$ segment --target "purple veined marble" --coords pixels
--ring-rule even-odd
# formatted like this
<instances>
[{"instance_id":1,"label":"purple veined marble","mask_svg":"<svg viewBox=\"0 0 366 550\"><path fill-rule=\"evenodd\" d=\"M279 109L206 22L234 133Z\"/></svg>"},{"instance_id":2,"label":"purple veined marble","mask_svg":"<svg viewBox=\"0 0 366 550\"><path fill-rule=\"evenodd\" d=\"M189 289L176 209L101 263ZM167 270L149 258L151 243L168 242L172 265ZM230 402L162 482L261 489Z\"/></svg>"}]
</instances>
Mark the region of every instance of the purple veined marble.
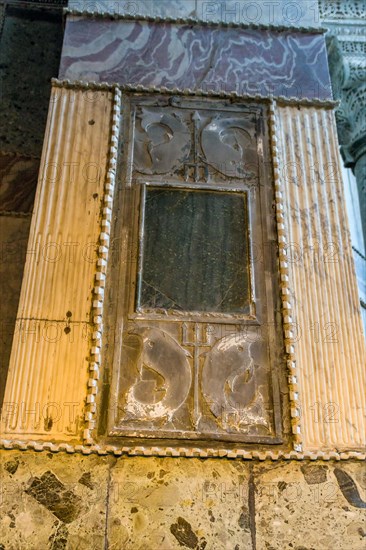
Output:
<instances>
[{"instance_id":1,"label":"purple veined marble","mask_svg":"<svg viewBox=\"0 0 366 550\"><path fill-rule=\"evenodd\" d=\"M173 88L186 88L228 92L305 97L312 99L328 99L332 97L324 37L320 34L308 34L291 31L282 32L205 26L137 21L91 19L79 17L69 17L67 22L59 78L64 79L103 82Z\"/></svg>"}]
</instances>

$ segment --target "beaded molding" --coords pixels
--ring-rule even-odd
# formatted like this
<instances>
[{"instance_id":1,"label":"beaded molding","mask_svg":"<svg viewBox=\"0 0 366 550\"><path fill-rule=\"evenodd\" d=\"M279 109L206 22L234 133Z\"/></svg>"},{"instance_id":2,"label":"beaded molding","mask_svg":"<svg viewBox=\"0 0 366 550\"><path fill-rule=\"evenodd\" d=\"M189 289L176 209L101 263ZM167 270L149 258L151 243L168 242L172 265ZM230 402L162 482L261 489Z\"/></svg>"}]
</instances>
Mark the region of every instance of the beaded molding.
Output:
<instances>
[{"instance_id":1,"label":"beaded molding","mask_svg":"<svg viewBox=\"0 0 366 550\"><path fill-rule=\"evenodd\" d=\"M71 81L69 79L61 80L52 77L51 83L55 87L73 89L103 91L113 91L118 89L122 92L150 93L189 96L226 98L233 99L237 98L250 101L265 102L270 102L273 98L278 104L293 106L304 106L334 109L340 105L340 101L336 100L328 100L305 98L266 95L260 94L241 94L237 92L215 91L209 91L201 89L194 89L186 88L186 89L151 86L135 85L128 84L122 85L115 83L102 82L100 83L93 81L87 82L79 80Z\"/></svg>"},{"instance_id":2,"label":"beaded molding","mask_svg":"<svg viewBox=\"0 0 366 550\"><path fill-rule=\"evenodd\" d=\"M68 8L64 8L63 13L66 15L117 20L136 21L143 21L155 23L168 23L179 24L196 25L208 27L236 28L240 29L257 30L284 32L296 32L310 34L323 34L328 31L323 27L274 25L270 24L243 23L215 21L208 21L197 18L180 18L156 16L137 14L126 14L112 13L100 11L96 11L80 10Z\"/></svg>"},{"instance_id":3,"label":"beaded molding","mask_svg":"<svg viewBox=\"0 0 366 550\"><path fill-rule=\"evenodd\" d=\"M277 232L278 236L280 283L282 305L283 327L285 348L288 372L288 380L292 434L294 450L298 452L302 452L302 440L300 420L300 412L299 391L297 381L297 376L295 349L291 327L293 322L292 315L291 293L289 279L289 267L287 255L287 250L288 242L285 223L282 183L280 179L279 164L280 164L278 146L276 111L276 102L272 98L269 105L269 115L270 135L272 158L275 194Z\"/></svg>"},{"instance_id":4,"label":"beaded molding","mask_svg":"<svg viewBox=\"0 0 366 550\"><path fill-rule=\"evenodd\" d=\"M93 445L93 441L92 432L95 426L96 402L96 397L98 389L98 382L100 373L103 323L104 292L109 251L113 200L117 163L120 117L121 111L121 92L117 87L114 92L113 102L111 134L109 150L109 159L104 190L102 215L101 216L101 232L99 237L98 258L96 266L95 283L93 291L92 312L93 325L92 344L90 353L88 389L86 401L85 419L85 428L83 432L83 440L86 445Z\"/></svg>"},{"instance_id":5,"label":"beaded molding","mask_svg":"<svg viewBox=\"0 0 366 550\"><path fill-rule=\"evenodd\" d=\"M165 457L208 458L230 458L235 459L264 461L269 460L273 461L284 460L295 460L299 461L306 460L340 461L353 459L363 461L366 459L366 453L354 451L340 452L324 451L312 452L306 451L301 453L294 451L253 451L221 449L211 449L203 450L199 448L165 447L165 448L153 446L146 448L142 446L131 447L125 446L119 448L111 445L103 446L93 445L89 446L79 445L73 445L66 443L59 443L13 440L8 440L2 439L0 442L0 448L6 450L17 450L26 451L31 450L39 452L45 451L54 453L63 452L68 454L97 455L103 456L107 455L122 456Z\"/></svg>"}]
</instances>

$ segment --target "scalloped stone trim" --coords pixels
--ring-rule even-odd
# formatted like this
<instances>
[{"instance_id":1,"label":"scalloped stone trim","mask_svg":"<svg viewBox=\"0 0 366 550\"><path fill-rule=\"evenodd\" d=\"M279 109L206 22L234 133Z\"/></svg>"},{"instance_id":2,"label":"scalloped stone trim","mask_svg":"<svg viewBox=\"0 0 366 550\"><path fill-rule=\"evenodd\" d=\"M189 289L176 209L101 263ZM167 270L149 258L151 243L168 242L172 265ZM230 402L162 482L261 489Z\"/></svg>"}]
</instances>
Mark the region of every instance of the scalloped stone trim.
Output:
<instances>
[{"instance_id":1,"label":"scalloped stone trim","mask_svg":"<svg viewBox=\"0 0 366 550\"><path fill-rule=\"evenodd\" d=\"M93 446L76 445L72 445L65 443L59 443L13 440L8 440L2 439L0 442L0 448L7 450L35 451L40 452L44 451L57 453L62 452L69 454L73 454L77 453L85 455L96 454L102 456L108 455L123 456L166 457L207 458L215 458L219 457L228 458L236 458L244 460L255 460L262 461L269 460L273 461L282 460L306 460L341 461L353 459L362 461L366 461L366 453L356 452L326 452L322 451L314 452L304 452L302 453L294 451L287 452L283 451L245 451L247 450L209 449L205 450L195 447L189 448L179 447L175 448L171 447L156 447L158 446L146 447L140 446L132 447L124 446L120 448L111 445L105 446L91 445Z\"/></svg>"}]
</instances>

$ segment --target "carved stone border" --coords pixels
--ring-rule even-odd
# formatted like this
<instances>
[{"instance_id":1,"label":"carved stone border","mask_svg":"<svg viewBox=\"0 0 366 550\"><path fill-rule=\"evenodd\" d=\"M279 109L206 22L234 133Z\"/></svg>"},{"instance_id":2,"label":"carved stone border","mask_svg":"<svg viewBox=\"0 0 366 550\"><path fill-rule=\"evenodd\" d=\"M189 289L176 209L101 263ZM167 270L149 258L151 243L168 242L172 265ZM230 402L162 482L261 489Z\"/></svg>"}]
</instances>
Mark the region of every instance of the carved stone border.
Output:
<instances>
[{"instance_id":1,"label":"carved stone border","mask_svg":"<svg viewBox=\"0 0 366 550\"><path fill-rule=\"evenodd\" d=\"M155 86L149 87L141 85L129 85L131 84L122 85L115 83L89 81L87 82L80 80L71 81L70 79L60 80L54 77L51 81L53 86L61 88L76 89L83 89L113 91L118 88L121 92L153 93L175 95L221 98L239 98L245 100L268 102L274 100L281 105L318 107L320 108L333 109L339 106L340 102L333 100L325 100L317 99L280 96L276 96L257 94L241 94L237 92L213 91L209 91L201 89L192 89L188 88L184 89L176 88L159 87Z\"/></svg>"},{"instance_id":2,"label":"carved stone border","mask_svg":"<svg viewBox=\"0 0 366 550\"><path fill-rule=\"evenodd\" d=\"M90 352L88 390L87 394L84 421L85 419L85 428L83 432L84 443L88 445L93 444L92 431L95 427L96 399L101 362L101 353L103 326L104 293L110 242L113 200L114 193L117 164L120 118L121 114L121 92L117 87L114 92L112 115L111 137L110 137L108 165L104 187L103 206L101 217L101 232L99 237L98 258L96 266L95 281L93 290L92 313L93 324L92 343Z\"/></svg>"},{"instance_id":3,"label":"carved stone border","mask_svg":"<svg viewBox=\"0 0 366 550\"><path fill-rule=\"evenodd\" d=\"M156 23L165 23L182 24L212 27L234 28L254 30L266 30L278 32L296 32L310 34L325 34L328 30L322 27L291 26L266 24L244 23L207 21L197 18L179 18L131 14L124 14L96 11L81 10L64 8L63 13L66 15L117 20L138 21L144 21Z\"/></svg>"},{"instance_id":4,"label":"carved stone border","mask_svg":"<svg viewBox=\"0 0 366 550\"><path fill-rule=\"evenodd\" d=\"M288 242L286 228L286 221L284 213L283 194L283 187L280 178L279 164L277 128L276 115L276 102L272 99L269 105L269 118L272 160L275 192L276 216L277 230L279 250L279 261L280 283L282 306L283 330L288 372L288 378L290 409L292 433L294 450L300 452L302 451L302 440L300 422L300 410L299 393L296 374L296 362L295 349L291 327L293 322L292 315L292 309L289 276L289 267L287 255Z\"/></svg>"},{"instance_id":5,"label":"carved stone border","mask_svg":"<svg viewBox=\"0 0 366 550\"><path fill-rule=\"evenodd\" d=\"M232 458L246 460L255 460L262 461L269 460L273 461L282 460L295 460L299 461L306 460L341 461L353 459L362 461L366 461L366 453L356 452L306 452L302 453L294 451L287 452L283 451L247 451L243 450L211 449L203 450L199 448L165 447L147 447L140 446L132 447L124 446L119 448L111 445L105 446L91 445L93 446L76 445L72 445L65 443L59 443L13 440L8 440L2 439L0 442L0 448L4 450L20 450L24 451L31 450L33 451L62 452L69 454L77 454L89 455L93 454L103 456L107 455L124 456L165 457L208 458Z\"/></svg>"}]
</instances>

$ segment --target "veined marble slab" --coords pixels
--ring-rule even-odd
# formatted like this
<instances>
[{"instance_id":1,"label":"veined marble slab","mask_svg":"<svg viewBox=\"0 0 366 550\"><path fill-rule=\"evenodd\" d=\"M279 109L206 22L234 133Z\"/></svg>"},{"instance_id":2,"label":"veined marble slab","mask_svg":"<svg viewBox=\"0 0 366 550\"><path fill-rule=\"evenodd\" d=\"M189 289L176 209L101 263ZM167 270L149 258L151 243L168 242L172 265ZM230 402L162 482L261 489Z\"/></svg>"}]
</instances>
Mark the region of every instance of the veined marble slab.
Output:
<instances>
[{"instance_id":1,"label":"veined marble slab","mask_svg":"<svg viewBox=\"0 0 366 550\"><path fill-rule=\"evenodd\" d=\"M224 22L266 24L293 26L318 26L319 22L318 2L314 0L299 0L293 3L286 0L225 0L208 1L204 0L136 0L132 1L122 0L69 0L68 5L70 9L104 12L121 15L126 14L181 18L191 17L207 21Z\"/></svg>"},{"instance_id":2,"label":"veined marble slab","mask_svg":"<svg viewBox=\"0 0 366 550\"><path fill-rule=\"evenodd\" d=\"M234 28L207 27L180 24L117 20L93 19L72 15L67 20L59 77L63 79L78 80L149 86L160 86L210 90L246 94L279 95L305 97L312 99L328 99L332 97L326 54L324 35Z\"/></svg>"}]
</instances>

